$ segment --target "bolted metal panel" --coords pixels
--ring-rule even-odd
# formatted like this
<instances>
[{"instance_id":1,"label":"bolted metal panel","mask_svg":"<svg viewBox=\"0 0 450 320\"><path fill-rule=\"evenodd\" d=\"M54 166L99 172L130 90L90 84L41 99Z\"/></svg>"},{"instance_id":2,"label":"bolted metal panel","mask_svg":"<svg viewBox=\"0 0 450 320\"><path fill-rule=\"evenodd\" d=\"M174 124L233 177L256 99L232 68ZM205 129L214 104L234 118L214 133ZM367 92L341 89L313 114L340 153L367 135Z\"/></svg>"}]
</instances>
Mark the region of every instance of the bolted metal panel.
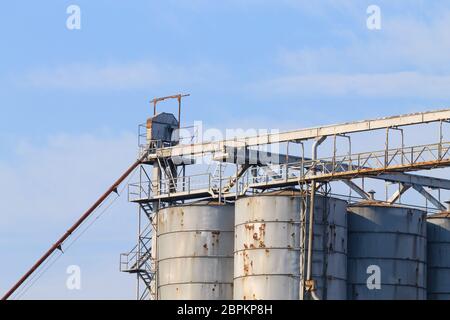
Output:
<instances>
[{"instance_id":1,"label":"bolted metal panel","mask_svg":"<svg viewBox=\"0 0 450 320\"><path fill-rule=\"evenodd\" d=\"M190 300L195 299L203 300L216 299L227 300L232 298L233 270L233 236L234 206L213 204L195 203L197 204L170 207L162 209L158 212L158 237L157 241L158 271L158 299L169 299L173 300L182 299Z\"/></svg>"},{"instance_id":2,"label":"bolted metal panel","mask_svg":"<svg viewBox=\"0 0 450 320\"><path fill-rule=\"evenodd\" d=\"M348 298L364 300L369 299L426 299L426 212L419 210L385 204L371 201L349 207L348 226L349 235L348 242ZM373 285L371 275L377 276L372 270L368 270L368 266L378 266L380 271L380 289L368 287L367 282Z\"/></svg>"},{"instance_id":3,"label":"bolted metal panel","mask_svg":"<svg viewBox=\"0 0 450 320\"><path fill-rule=\"evenodd\" d=\"M428 259L427 268L428 280L427 285L428 299L443 300L450 300L450 213L446 212L433 215L427 217L427 246Z\"/></svg>"},{"instance_id":4,"label":"bolted metal panel","mask_svg":"<svg viewBox=\"0 0 450 320\"><path fill-rule=\"evenodd\" d=\"M299 193L280 192L242 198L235 202L235 249L234 272L234 299L281 299L294 300L299 299L301 273L300 266L300 223L301 199ZM315 206L315 218L313 264L312 275L316 282L318 295L324 299L346 299L346 239L347 235L346 224L346 202L336 199L324 197L317 195Z\"/></svg>"}]
</instances>

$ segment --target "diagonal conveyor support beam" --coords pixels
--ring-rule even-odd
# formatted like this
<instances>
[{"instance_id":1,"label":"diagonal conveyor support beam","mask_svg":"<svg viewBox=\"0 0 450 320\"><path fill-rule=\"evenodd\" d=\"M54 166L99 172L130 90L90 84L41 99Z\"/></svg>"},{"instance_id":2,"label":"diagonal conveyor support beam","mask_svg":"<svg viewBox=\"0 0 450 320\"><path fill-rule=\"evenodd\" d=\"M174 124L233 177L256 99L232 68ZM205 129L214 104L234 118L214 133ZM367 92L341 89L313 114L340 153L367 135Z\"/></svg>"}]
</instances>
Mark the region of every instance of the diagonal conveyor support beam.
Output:
<instances>
[{"instance_id":1,"label":"diagonal conveyor support beam","mask_svg":"<svg viewBox=\"0 0 450 320\"><path fill-rule=\"evenodd\" d=\"M393 204L398 201L403 194L412 187L403 183L401 183L399 188L391 197L387 202L391 204Z\"/></svg>"},{"instance_id":2,"label":"diagonal conveyor support beam","mask_svg":"<svg viewBox=\"0 0 450 320\"><path fill-rule=\"evenodd\" d=\"M359 195L364 199L368 200L370 199L370 195L355 183L350 180L340 180L344 183Z\"/></svg>"},{"instance_id":3,"label":"diagonal conveyor support beam","mask_svg":"<svg viewBox=\"0 0 450 320\"><path fill-rule=\"evenodd\" d=\"M417 185L412 185L412 187L422 195L437 208L440 210L445 211L446 209L446 207L437 199L427 191L425 190L423 186Z\"/></svg>"},{"instance_id":4,"label":"diagonal conveyor support beam","mask_svg":"<svg viewBox=\"0 0 450 320\"><path fill-rule=\"evenodd\" d=\"M439 189L450 190L450 180L439 178L425 176L412 174L402 173L390 173L392 174L385 173L387 174L382 174L378 176L373 176L373 178L378 179L378 178L386 181L393 182L402 183L408 185L420 185L426 187Z\"/></svg>"}]
</instances>

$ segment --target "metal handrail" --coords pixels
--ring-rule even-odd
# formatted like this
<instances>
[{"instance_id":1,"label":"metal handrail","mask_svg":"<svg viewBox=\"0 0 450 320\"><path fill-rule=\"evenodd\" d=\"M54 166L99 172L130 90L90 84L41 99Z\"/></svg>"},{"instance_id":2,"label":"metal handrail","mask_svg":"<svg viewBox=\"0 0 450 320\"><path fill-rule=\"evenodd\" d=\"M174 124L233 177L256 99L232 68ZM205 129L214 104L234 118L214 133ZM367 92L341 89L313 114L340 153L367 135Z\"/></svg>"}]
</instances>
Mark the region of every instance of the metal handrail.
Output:
<instances>
[{"instance_id":1,"label":"metal handrail","mask_svg":"<svg viewBox=\"0 0 450 320\"><path fill-rule=\"evenodd\" d=\"M304 160L297 162L282 164L275 166L270 166L270 170L257 170L256 176L249 176L239 177L239 186L233 186L234 190L246 190L254 184L269 184L273 182L280 182L292 179L307 179L312 176L330 175L341 174L346 171L358 173L362 170L373 169L384 169L395 166L404 166L413 165L419 162L438 162L450 157L450 141L440 143L396 148L367 152L363 152L338 156L326 157L315 160ZM159 195L165 195L169 196L179 192L190 194L195 191L204 189L214 192L221 186L231 185L235 176L215 177L210 173L203 173L179 178L162 180L159 186ZM137 188L135 193L130 189L130 197L136 196L150 198L154 196L153 189L157 182L146 181L131 185Z\"/></svg>"},{"instance_id":2,"label":"metal handrail","mask_svg":"<svg viewBox=\"0 0 450 320\"><path fill-rule=\"evenodd\" d=\"M128 193L129 201L144 199L149 199L155 194L154 189L159 189L160 194L172 194L175 188L175 192L185 192L189 194L193 191L203 189L212 190L215 181L210 173L205 174L199 174L171 179L162 179L159 183L159 188L156 188L158 185L157 181L153 180L147 180L129 184Z\"/></svg>"},{"instance_id":3,"label":"metal handrail","mask_svg":"<svg viewBox=\"0 0 450 320\"><path fill-rule=\"evenodd\" d=\"M149 244L151 244L152 238L152 226L153 225L149 224L142 230L140 239L145 239L145 241L140 240L140 243L136 244L130 251L126 253L122 253L120 256L120 271L124 271L133 269L131 267L139 264L140 268L140 264L138 260L142 260L138 256L141 257L147 254L150 254L150 248ZM143 259L144 261L148 259Z\"/></svg>"}]
</instances>

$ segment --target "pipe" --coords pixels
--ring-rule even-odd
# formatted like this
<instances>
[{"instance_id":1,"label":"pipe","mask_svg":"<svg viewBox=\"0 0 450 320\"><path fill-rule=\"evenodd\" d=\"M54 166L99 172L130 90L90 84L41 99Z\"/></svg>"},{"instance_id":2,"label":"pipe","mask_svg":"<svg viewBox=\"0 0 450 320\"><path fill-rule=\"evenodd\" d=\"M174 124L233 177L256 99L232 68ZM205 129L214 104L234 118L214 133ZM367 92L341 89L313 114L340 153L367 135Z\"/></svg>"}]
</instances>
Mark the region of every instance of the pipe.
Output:
<instances>
[{"instance_id":1,"label":"pipe","mask_svg":"<svg viewBox=\"0 0 450 320\"><path fill-rule=\"evenodd\" d=\"M310 199L310 203L308 233L308 244L307 261L307 265L306 280L311 280L312 276L312 259L313 231L313 226L314 210L315 196L316 188L316 184L314 180L311 181Z\"/></svg>"},{"instance_id":2,"label":"pipe","mask_svg":"<svg viewBox=\"0 0 450 320\"><path fill-rule=\"evenodd\" d=\"M310 202L309 222L308 235L308 239L307 270L306 275L307 281L312 280L312 264L313 242L313 236L314 214L314 210L316 187L316 181L311 179ZM327 138L323 136L315 140L312 146L312 159L313 161L317 160L317 152L319 145ZM315 175L317 170L314 167L315 164L313 164L312 174ZM315 295L314 290L311 290L311 294L314 296Z\"/></svg>"},{"instance_id":3,"label":"pipe","mask_svg":"<svg viewBox=\"0 0 450 320\"><path fill-rule=\"evenodd\" d=\"M112 192L117 192L117 188L138 166L147 156L147 154L145 154L130 167L116 181L83 215L79 218L49 250L24 274L18 281L0 300L7 300L36 270L40 267L42 263L46 261L52 253L56 250L60 250L63 244L67 238L71 236L76 230L106 199Z\"/></svg>"}]
</instances>

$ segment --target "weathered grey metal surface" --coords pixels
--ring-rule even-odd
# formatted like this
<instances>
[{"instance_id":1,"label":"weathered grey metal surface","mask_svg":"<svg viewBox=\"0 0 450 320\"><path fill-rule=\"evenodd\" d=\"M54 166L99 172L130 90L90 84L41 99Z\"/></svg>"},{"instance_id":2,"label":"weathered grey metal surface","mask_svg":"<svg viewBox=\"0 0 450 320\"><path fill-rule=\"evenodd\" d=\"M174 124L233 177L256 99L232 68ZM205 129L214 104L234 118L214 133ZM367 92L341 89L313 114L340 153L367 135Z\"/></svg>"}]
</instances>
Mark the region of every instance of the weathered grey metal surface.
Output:
<instances>
[{"instance_id":1,"label":"weathered grey metal surface","mask_svg":"<svg viewBox=\"0 0 450 320\"><path fill-rule=\"evenodd\" d=\"M232 299L233 267L233 239L234 205L203 204L170 207L160 210L158 214L158 237L157 241L158 253L158 299L199 299L203 300L212 299Z\"/></svg>"},{"instance_id":2,"label":"weathered grey metal surface","mask_svg":"<svg viewBox=\"0 0 450 320\"><path fill-rule=\"evenodd\" d=\"M428 256L427 267L428 281L427 292L428 299L445 300L450 300L450 213L446 212L433 215L427 217L427 250Z\"/></svg>"},{"instance_id":3,"label":"weathered grey metal surface","mask_svg":"<svg viewBox=\"0 0 450 320\"><path fill-rule=\"evenodd\" d=\"M426 299L426 213L420 210L413 209L373 202L367 202L349 207L348 226L349 235L348 242L348 299ZM371 274L369 274L367 268L372 265L379 266L381 273L381 289L368 289L367 281Z\"/></svg>"},{"instance_id":4,"label":"weathered grey metal surface","mask_svg":"<svg viewBox=\"0 0 450 320\"><path fill-rule=\"evenodd\" d=\"M178 121L173 114L163 112L148 119L146 124L147 130L147 140L149 141L156 140L164 142L174 142L178 141L179 137L177 135L173 135L174 131L178 128Z\"/></svg>"},{"instance_id":5,"label":"weathered grey metal surface","mask_svg":"<svg viewBox=\"0 0 450 320\"><path fill-rule=\"evenodd\" d=\"M287 299L294 300L299 299L300 281L300 215L301 201L299 193L282 192L242 198L236 201L235 234L234 287L234 299ZM313 266L313 277L317 282L317 291L319 296L324 299L346 299L346 240L347 236L346 223L346 201L317 196L315 207L315 220Z\"/></svg>"}]
</instances>

